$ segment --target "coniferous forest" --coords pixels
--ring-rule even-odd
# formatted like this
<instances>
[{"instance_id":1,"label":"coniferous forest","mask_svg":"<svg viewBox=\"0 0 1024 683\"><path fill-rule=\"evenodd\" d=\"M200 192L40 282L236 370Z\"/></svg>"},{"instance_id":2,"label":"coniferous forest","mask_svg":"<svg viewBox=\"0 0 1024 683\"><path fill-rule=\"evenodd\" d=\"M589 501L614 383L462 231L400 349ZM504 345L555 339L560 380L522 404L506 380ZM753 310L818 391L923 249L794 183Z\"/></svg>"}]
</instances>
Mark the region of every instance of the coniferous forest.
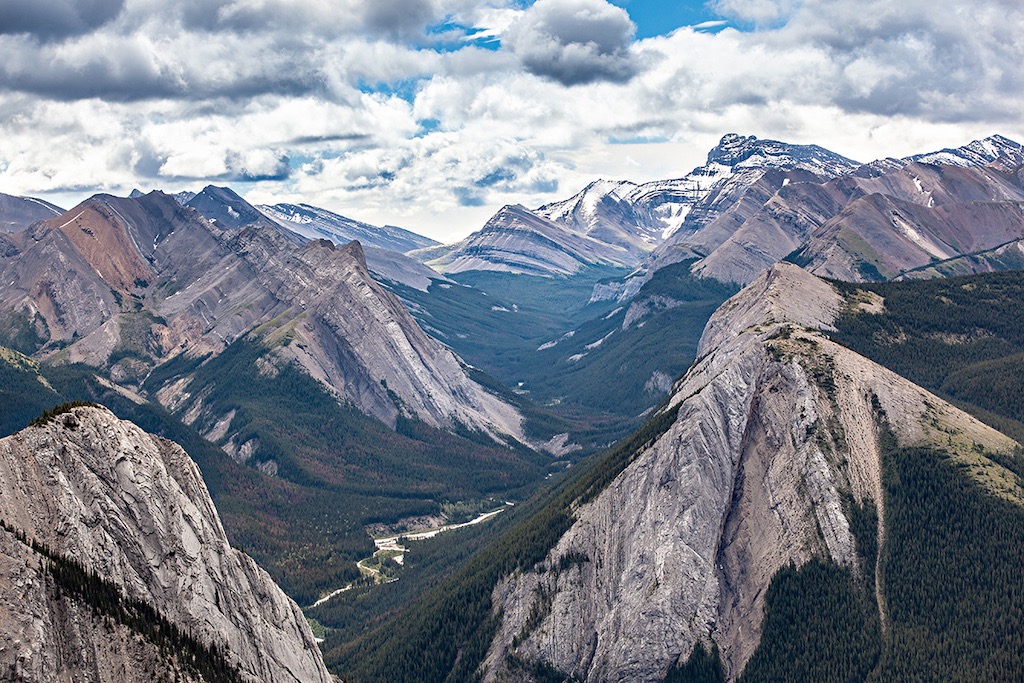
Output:
<instances>
[{"instance_id":1,"label":"coniferous forest","mask_svg":"<svg viewBox=\"0 0 1024 683\"><path fill-rule=\"evenodd\" d=\"M881 548L879 585L886 615L883 623L875 595L876 517L869 506L846 506L861 563L855 570L815 559L800 568L789 566L775 575L766 595L766 613L761 643L737 680L745 683L768 681L888 682L939 681L1012 681L1024 678L1024 541L1024 508L1019 500L999 498L970 477L967 466L958 464L943 450L898 447L891 433L883 431L883 471L886 511L885 540ZM717 654L699 646L688 661L671 669L665 681L694 683L719 680Z\"/></svg>"}]
</instances>

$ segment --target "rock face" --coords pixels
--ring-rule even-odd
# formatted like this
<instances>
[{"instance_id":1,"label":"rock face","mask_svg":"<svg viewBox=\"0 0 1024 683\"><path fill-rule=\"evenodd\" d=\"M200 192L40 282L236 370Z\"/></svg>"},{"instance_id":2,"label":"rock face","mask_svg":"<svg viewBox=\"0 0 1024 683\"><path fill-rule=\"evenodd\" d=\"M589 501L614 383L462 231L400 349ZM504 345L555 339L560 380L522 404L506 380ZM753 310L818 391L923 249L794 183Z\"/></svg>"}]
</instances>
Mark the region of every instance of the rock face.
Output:
<instances>
[{"instance_id":1,"label":"rock face","mask_svg":"<svg viewBox=\"0 0 1024 683\"><path fill-rule=\"evenodd\" d=\"M493 591L494 610L503 617L482 669L485 680L520 681L530 662L542 662L579 681L661 681L671 664L687 658L697 642L719 647L731 679L737 676L759 643L766 590L776 571L791 562L799 566L816 557L855 567L855 545L841 501L844 493L876 507L883 521L877 417L881 409L901 445L941 444L970 460L974 442L994 450L1011 451L1012 441L893 373L830 341L825 333L845 303L829 284L788 263L774 266L720 308L704 330L697 363L674 387L668 409L679 410L670 428L643 451L594 500L574 510L575 523L536 568L504 579Z\"/></svg>"},{"instance_id":2,"label":"rock face","mask_svg":"<svg viewBox=\"0 0 1024 683\"><path fill-rule=\"evenodd\" d=\"M522 440L520 413L472 381L454 355L419 329L397 298L378 285L370 276L358 241L337 250L331 243L315 242L287 256L268 288L295 305L275 317L277 327L295 333L295 339L279 349L279 357L296 359L310 375L347 396L368 413L393 426L402 408L432 426L448 428L461 424L487 433L499 439L509 436ZM260 233L245 233L239 238L255 240L242 249L262 263L265 257L254 254L264 238ZM258 277L265 278L267 270L261 267ZM391 398L392 393L400 398L400 406Z\"/></svg>"},{"instance_id":3,"label":"rock face","mask_svg":"<svg viewBox=\"0 0 1024 683\"><path fill-rule=\"evenodd\" d=\"M748 218L781 188L793 182L804 181L820 182L847 174L857 167L857 163L817 146L802 146L730 134L725 136L715 148L710 151L705 166L695 169L691 176L705 179L705 191L694 203L681 226L652 256L652 270L686 259L706 257L725 243Z\"/></svg>"},{"instance_id":4,"label":"rock face","mask_svg":"<svg viewBox=\"0 0 1024 683\"><path fill-rule=\"evenodd\" d=\"M624 248L635 256L642 256L653 249L661 240L663 231L657 224L638 213L636 204L632 197L638 186L633 183L599 180L593 182L572 198L540 207L534 212L568 229L609 244Z\"/></svg>"},{"instance_id":5,"label":"rock face","mask_svg":"<svg viewBox=\"0 0 1024 683\"><path fill-rule=\"evenodd\" d=\"M61 598L45 580L39 566L41 556L22 543L8 530L0 529L0 635L0 679L7 681L45 682L59 680L73 680L69 676L78 675L74 680L100 680L115 683L180 680L189 683L201 683L201 679L189 674L181 664L122 624L109 625L92 615L92 608L71 598ZM91 672L91 678L83 678L84 672Z\"/></svg>"},{"instance_id":6,"label":"rock face","mask_svg":"<svg viewBox=\"0 0 1024 683\"><path fill-rule=\"evenodd\" d=\"M1021 175L1021 163L1011 155L980 166L942 165L914 162L875 178L850 178L844 189L849 194L837 210L810 233L794 260L819 275L853 281L892 279L906 273L1000 248L1024 237L1024 180Z\"/></svg>"},{"instance_id":7,"label":"rock face","mask_svg":"<svg viewBox=\"0 0 1024 683\"><path fill-rule=\"evenodd\" d=\"M119 587L125 596L142 600L201 642L216 644L231 664L237 663L246 681L327 682L331 679L301 611L248 556L230 546L197 467L178 445L148 434L101 408L81 407L59 415L43 426L34 426L0 441L0 519L58 553L73 559ZM93 618L89 609L49 593L36 570L39 559L7 531L0 531L0 672L13 665L29 681L63 680L72 673L76 680L153 681L166 661L157 650L119 626L112 630Z\"/></svg>"},{"instance_id":8,"label":"rock face","mask_svg":"<svg viewBox=\"0 0 1024 683\"><path fill-rule=\"evenodd\" d=\"M100 195L19 237L17 253L0 258L0 276L14 285L0 289L0 320L7 319L10 338L38 342L34 347L18 349L57 361L84 362L107 370L117 382L137 387L152 368L183 354L191 358L218 353L244 337L265 346L267 368L294 359L336 395L393 427L400 412L440 428L463 426L504 439L522 440L520 413L471 380L465 368L449 350L424 334L396 298L371 279L360 244L338 248L325 239L294 244L295 234L261 224L223 230L169 196L156 192L132 199ZM201 386L187 388L188 378L172 387L152 388L170 409L202 412ZM205 191L192 200L212 201L221 194ZM414 285L426 276L413 273Z\"/></svg>"}]
</instances>

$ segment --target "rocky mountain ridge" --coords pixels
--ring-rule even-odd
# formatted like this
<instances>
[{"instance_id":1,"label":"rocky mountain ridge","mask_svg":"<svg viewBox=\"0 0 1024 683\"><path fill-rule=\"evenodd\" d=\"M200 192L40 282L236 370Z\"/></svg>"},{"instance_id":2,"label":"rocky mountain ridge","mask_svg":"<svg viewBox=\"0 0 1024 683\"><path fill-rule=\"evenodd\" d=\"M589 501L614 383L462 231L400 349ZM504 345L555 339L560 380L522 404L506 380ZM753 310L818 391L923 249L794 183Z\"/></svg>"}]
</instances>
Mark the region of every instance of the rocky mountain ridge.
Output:
<instances>
[{"instance_id":1,"label":"rocky mountain ridge","mask_svg":"<svg viewBox=\"0 0 1024 683\"><path fill-rule=\"evenodd\" d=\"M667 409L678 411L668 430L640 452L595 499L573 510L574 523L538 566L502 580L491 594L495 612L503 617L482 669L485 680L523 680L525 670L551 670L586 681L619 680L662 681L669 667L686 660L696 644L718 647L730 680L737 677L758 645L764 612L764 594L773 576L790 562L799 567L816 557L856 570L856 546L843 496L875 509L884 527L879 437L883 428L891 429L900 445L943 446L995 494L1024 501L1024 492L1012 473L977 453L979 448L1006 453L1016 447L1012 441L904 379L828 339L833 320L844 306L873 304L844 301L830 285L791 264L777 264L766 271L716 313L706 327L696 364L674 387Z\"/></svg>"},{"instance_id":2,"label":"rocky mountain ridge","mask_svg":"<svg viewBox=\"0 0 1024 683\"><path fill-rule=\"evenodd\" d=\"M446 274L478 270L486 270L534 275L546 277L571 275L590 265L620 266L632 262L633 258L624 247L605 243L582 233L568 230L520 205L510 205L502 208L478 231L456 244L439 246L411 252L411 256Z\"/></svg>"},{"instance_id":3,"label":"rocky mountain ridge","mask_svg":"<svg viewBox=\"0 0 1024 683\"><path fill-rule=\"evenodd\" d=\"M944 262L997 249L1024 238L1024 180L1019 162L1011 154L980 166L950 165L912 162L899 169L871 179L850 178L849 197L811 233L793 256L794 261L820 275L853 281L890 279ZM969 272L983 272L989 268L980 266Z\"/></svg>"},{"instance_id":4,"label":"rocky mountain ridge","mask_svg":"<svg viewBox=\"0 0 1024 683\"><path fill-rule=\"evenodd\" d=\"M938 151L908 157L904 162L913 162L936 165L952 165L965 167L982 166L992 163L1000 159L1008 160L1009 164L1017 166L1024 164L1024 145L998 134L979 140L974 141L958 148L949 148Z\"/></svg>"},{"instance_id":5,"label":"rocky mountain ridge","mask_svg":"<svg viewBox=\"0 0 1024 683\"><path fill-rule=\"evenodd\" d=\"M776 189L788 180L783 175L824 180L852 171L858 164L812 144L804 146L729 134L708 154L707 162L682 178L638 184L625 181L597 180L567 200L550 203L531 211L521 207L505 207L480 230L456 244L413 253L415 257L445 273L473 270L499 270L547 276L568 276L588 265L637 266L667 240L680 240L699 231L766 174L772 173L771 186Z\"/></svg>"},{"instance_id":6,"label":"rocky mountain ridge","mask_svg":"<svg viewBox=\"0 0 1024 683\"><path fill-rule=\"evenodd\" d=\"M708 158L741 159L734 171L688 212L681 228L667 237L628 279L595 289L594 298L630 298L655 271L677 262L692 261L692 273L728 282L747 283L768 266L787 256L813 272L849 280L875 280L893 278L916 270L922 277L932 265L953 260L946 272L982 272L1017 258L1005 248L1024 236L1020 213L1020 169L1024 160L1024 146L996 134L959 148L898 159L884 159L861 165L831 160L823 153L795 162L781 162L765 170L741 171L752 160L762 164L766 153L746 149L726 154L722 151L742 145L736 140L725 141ZM1004 250L990 258L983 255L998 248Z\"/></svg>"},{"instance_id":7,"label":"rocky mountain ridge","mask_svg":"<svg viewBox=\"0 0 1024 683\"><path fill-rule=\"evenodd\" d=\"M0 516L6 524L119 587L125 597L142 601L203 643L212 644L240 671L243 680L304 683L332 681L301 611L248 556L230 547L198 468L178 445L150 435L99 407L76 407L63 412L45 422L0 440ZM0 554L0 581L4 598L0 605L0 667L14 666L21 680L47 681L83 673L75 668L87 664L99 680L146 681L176 673L145 668L166 662L119 626L113 632L86 607L54 597L35 568L38 562L4 530Z\"/></svg>"},{"instance_id":8,"label":"rocky mountain ridge","mask_svg":"<svg viewBox=\"0 0 1024 683\"><path fill-rule=\"evenodd\" d=\"M435 281L446 281L443 276L401 252L437 244L432 240L393 226L378 227L356 221L323 209L306 204L297 205L285 204L256 207L248 203L229 188L209 186L199 193L180 193L174 197L181 203L195 208L206 218L224 228L240 228L252 225L268 227L281 232L293 243L300 245L308 241L328 240L341 247L352 241L359 241L371 273L380 281L396 283L424 291Z\"/></svg>"},{"instance_id":9,"label":"rocky mountain ridge","mask_svg":"<svg viewBox=\"0 0 1024 683\"><path fill-rule=\"evenodd\" d=\"M394 226L373 226L309 204L296 204L281 203L273 205L260 205L255 208L271 219L308 239L328 239L340 245L357 239L365 247L373 247L401 253L437 245L436 241Z\"/></svg>"},{"instance_id":10,"label":"rocky mountain ridge","mask_svg":"<svg viewBox=\"0 0 1024 683\"><path fill-rule=\"evenodd\" d=\"M57 206L43 200L30 197L17 196L0 193L0 233L18 232L38 221L62 214L64 210Z\"/></svg>"},{"instance_id":11,"label":"rocky mountain ridge","mask_svg":"<svg viewBox=\"0 0 1024 683\"><path fill-rule=\"evenodd\" d=\"M0 274L13 285L0 292L0 308L29 348L21 349L48 358L108 367L114 381L136 386L156 366L182 354L192 358L218 353L246 335L267 346L267 364L296 361L338 396L392 426L400 413L446 429L460 424L500 439L522 439L519 413L468 378L467 371L452 353L423 333L395 297L371 279L358 242L340 249L324 239L295 246L282 231L259 225L223 230L158 191L133 200L100 195L18 237L16 253L0 259ZM155 391L175 410L191 404L196 416L202 412L201 400L179 380L165 392Z\"/></svg>"}]
</instances>

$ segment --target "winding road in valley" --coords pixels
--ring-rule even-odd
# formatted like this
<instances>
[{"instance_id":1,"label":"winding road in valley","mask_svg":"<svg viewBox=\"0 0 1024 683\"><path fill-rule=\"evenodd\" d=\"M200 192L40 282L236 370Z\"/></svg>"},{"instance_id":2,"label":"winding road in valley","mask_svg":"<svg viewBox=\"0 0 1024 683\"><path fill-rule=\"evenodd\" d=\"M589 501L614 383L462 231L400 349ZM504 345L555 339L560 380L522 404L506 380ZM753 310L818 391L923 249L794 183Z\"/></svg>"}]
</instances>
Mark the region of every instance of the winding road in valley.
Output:
<instances>
[{"instance_id":1,"label":"winding road in valley","mask_svg":"<svg viewBox=\"0 0 1024 683\"><path fill-rule=\"evenodd\" d=\"M450 524L430 529L373 539L376 549L373 555L356 562L357 566L361 573L373 577L375 581L381 583L397 581L398 577L385 577L380 570L367 564L383 553L398 553L393 556L396 562L402 564L408 548L399 544L399 539L406 541L418 541L432 538L441 533L479 524L493 518L515 503L507 503L500 508L482 514L467 522L456 524ZM352 588L354 584L350 583L323 596L313 603L310 608L319 606Z\"/></svg>"}]
</instances>

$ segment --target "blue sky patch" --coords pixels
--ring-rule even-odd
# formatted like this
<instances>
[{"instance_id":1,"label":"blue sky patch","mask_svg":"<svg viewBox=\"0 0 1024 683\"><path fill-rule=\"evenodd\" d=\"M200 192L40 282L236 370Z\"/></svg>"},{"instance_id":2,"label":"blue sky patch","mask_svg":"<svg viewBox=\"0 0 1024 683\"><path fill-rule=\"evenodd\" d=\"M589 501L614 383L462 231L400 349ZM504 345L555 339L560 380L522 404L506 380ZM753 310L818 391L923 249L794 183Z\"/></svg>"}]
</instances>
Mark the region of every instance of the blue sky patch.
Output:
<instances>
[{"instance_id":1,"label":"blue sky patch","mask_svg":"<svg viewBox=\"0 0 1024 683\"><path fill-rule=\"evenodd\" d=\"M637 38L641 39L670 33L681 26L692 25L712 20L721 19L721 17L708 9L702 0L681 0L677 1L655 0L610 0L611 3L625 9L637 26Z\"/></svg>"}]
</instances>

